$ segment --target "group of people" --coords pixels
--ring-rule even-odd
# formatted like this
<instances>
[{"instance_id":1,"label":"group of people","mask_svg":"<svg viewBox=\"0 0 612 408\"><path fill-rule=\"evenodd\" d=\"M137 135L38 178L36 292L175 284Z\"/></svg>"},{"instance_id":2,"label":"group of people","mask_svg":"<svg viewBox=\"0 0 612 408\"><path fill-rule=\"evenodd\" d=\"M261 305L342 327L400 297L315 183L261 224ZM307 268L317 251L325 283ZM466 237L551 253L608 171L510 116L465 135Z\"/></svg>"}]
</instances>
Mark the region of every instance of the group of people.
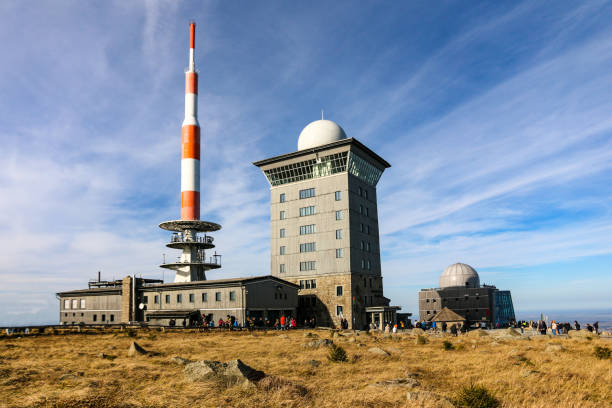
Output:
<instances>
[{"instance_id":1,"label":"group of people","mask_svg":"<svg viewBox=\"0 0 612 408\"><path fill-rule=\"evenodd\" d=\"M555 320L550 321L550 327L552 335L558 335L567 334L571 330L581 330L581 325L575 319L573 325L568 322L558 322ZM529 323L525 323L525 327L531 327L534 333L547 334L548 326L545 320L539 320L536 322L531 320ZM588 323L585 325L585 329L590 332L594 332L595 334L599 334L599 322L597 321L592 325Z\"/></svg>"}]
</instances>

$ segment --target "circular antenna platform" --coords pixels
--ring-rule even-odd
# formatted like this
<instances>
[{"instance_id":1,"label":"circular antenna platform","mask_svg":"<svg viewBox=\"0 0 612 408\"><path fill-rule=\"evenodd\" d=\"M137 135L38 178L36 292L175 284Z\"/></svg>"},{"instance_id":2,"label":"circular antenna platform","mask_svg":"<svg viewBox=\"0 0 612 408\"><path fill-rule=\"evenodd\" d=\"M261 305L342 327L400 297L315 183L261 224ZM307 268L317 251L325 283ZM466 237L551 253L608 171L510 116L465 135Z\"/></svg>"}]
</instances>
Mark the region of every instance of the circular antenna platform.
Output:
<instances>
[{"instance_id":1,"label":"circular antenna platform","mask_svg":"<svg viewBox=\"0 0 612 408\"><path fill-rule=\"evenodd\" d=\"M221 225L211 222L199 220L176 220L172 221L169 221L159 224L159 227L165 230L177 232L182 232L186 230L195 230L201 232L210 232L217 231L221 229Z\"/></svg>"}]
</instances>

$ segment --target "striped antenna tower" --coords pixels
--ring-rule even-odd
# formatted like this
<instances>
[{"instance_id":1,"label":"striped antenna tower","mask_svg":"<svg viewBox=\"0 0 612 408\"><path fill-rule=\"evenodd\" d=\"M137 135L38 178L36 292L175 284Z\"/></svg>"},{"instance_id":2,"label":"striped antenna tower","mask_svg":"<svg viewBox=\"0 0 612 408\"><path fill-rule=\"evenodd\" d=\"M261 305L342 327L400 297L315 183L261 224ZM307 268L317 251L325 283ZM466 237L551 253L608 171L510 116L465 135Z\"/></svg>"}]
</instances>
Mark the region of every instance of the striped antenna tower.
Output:
<instances>
[{"instance_id":1,"label":"striped antenna tower","mask_svg":"<svg viewBox=\"0 0 612 408\"><path fill-rule=\"evenodd\" d=\"M181 175L181 200L180 219L161 223L158 227L173 232L170 243L165 245L170 248L181 249L182 253L176 261L169 262L164 259L161 267L175 270L175 282L186 282L206 280L206 270L221 268L221 255L215 253L207 259L206 251L215 247L213 243L213 237L206 234L221 229L219 224L200 220L200 158L201 142L200 127L197 116L198 76L195 66L195 30L196 24L192 20L189 24L189 65L185 72L185 116L182 124Z\"/></svg>"}]
</instances>

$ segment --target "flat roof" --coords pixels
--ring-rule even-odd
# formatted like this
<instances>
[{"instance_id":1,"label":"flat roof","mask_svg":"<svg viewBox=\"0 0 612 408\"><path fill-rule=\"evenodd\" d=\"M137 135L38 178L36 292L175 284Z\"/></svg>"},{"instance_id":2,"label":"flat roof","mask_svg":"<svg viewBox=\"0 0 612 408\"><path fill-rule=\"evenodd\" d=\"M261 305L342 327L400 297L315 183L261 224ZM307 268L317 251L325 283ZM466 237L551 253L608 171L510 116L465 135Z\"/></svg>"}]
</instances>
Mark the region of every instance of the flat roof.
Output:
<instances>
[{"instance_id":1,"label":"flat roof","mask_svg":"<svg viewBox=\"0 0 612 408\"><path fill-rule=\"evenodd\" d=\"M242 284L266 280L273 280L299 289L299 285L293 283L279 278L272 275L262 275L264 276L247 277L223 279L185 282L156 284L140 287L141 290L165 288L171 288L192 287L196 286L200 287L207 286L223 286L227 285L232 286L238 286Z\"/></svg>"},{"instance_id":2,"label":"flat roof","mask_svg":"<svg viewBox=\"0 0 612 408\"><path fill-rule=\"evenodd\" d=\"M115 287L110 287L94 288L74 290L56 293L56 295L61 296L75 296L87 294L96 295L119 294L121 294L121 286L117 286Z\"/></svg>"},{"instance_id":3,"label":"flat roof","mask_svg":"<svg viewBox=\"0 0 612 408\"><path fill-rule=\"evenodd\" d=\"M391 165L384 159L355 138L348 138L312 148L304 149L258 161L254 162L254 165L259 167L288 159L310 154L329 149L330 148L353 144L370 155L383 166L388 169Z\"/></svg>"}]
</instances>

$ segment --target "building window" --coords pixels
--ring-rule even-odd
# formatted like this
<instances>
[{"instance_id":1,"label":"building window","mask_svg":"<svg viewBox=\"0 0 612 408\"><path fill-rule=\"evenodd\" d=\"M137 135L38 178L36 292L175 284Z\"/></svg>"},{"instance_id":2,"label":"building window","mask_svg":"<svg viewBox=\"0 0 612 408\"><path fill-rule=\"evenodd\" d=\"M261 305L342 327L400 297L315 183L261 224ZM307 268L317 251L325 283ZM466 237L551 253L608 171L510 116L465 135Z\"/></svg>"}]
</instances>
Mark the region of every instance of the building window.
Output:
<instances>
[{"instance_id":1,"label":"building window","mask_svg":"<svg viewBox=\"0 0 612 408\"><path fill-rule=\"evenodd\" d=\"M340 201L341 199L341 191L336 191L335 194L335 201Z\"/></svg>"},{"instance_id":2,"label":"building window","mask_svg":"<svg viewBox=\"0 0 612 408\"><path fill-rule=\"evenodd\" d=\"M114 322L114 316L112 313L110 316L110 321L113 322Z\"/></svg>"},{"instance_id":3,"label":"building window","mask_svg":"<svg viewBox=\"0 0 612 408\"><path fill-rule=\"evenodd\" d=\"M73 299L72 302L72 309L78 309L78 301L77 299Z\"/></svg>"},{"instance_id":4,"label":"building window","mask_svg":"<svg viewBox=\"0 0 612 408\"><path fill-rule=\"evenodd\" d=\"M177 303L182 303L182 294L177 294L176 299L177 299Z\"/></svg>"},{"instance_id":5,"label":"building window","mask_svg":"<svg viewBox=\"0 0 612 408\"><path fill-rule=\"evenodd\" d=\"M363 194L363 190L360 186L358 189L359 193L359 196L362 196Z\"/></svg>"},{"instance_id":6,"label":"building window","mask_svg":"<svg viewBox=\"0 0 612 408\"><path fill-rule=\"evenodd\" d=\"M300 190L299 193L299 198L302 199L313 197L315 196L315 190L314 188L310 188L308 189Z\"/></svg>"},{"instance_id":7,"label":"building window","mask_svg":"<svg viewBox=\"0 0 612 408\"><path fill-rule=\"evenodd\" d=\"M168 304L170 303L170 295L165 295L165 303Z\"/></svg>"},{"instance_id":8,"label":"building window","mask_svg":"<svg viewBox=\"0 0 612 408\"><path fill-rule=\"evenodd\" d=\"M364 224L362 223L360 223L360 232L364 232Z\"/></svg>"},{"instance_id":9,"label":"building window","mask_svg":"<svg viewBox=\"0 0 612 408\"><path fill-rule=\"evenodd\" d=\"M371 264L370 260L367 260L367 269L370 270L371 268Z\"/></svg>"},{"instance_id":10,"label":"building window","mask_svg":"<svg viewBox=\"0 0 612 408\"><path fill-rule=\"evenodd\" d=\"M280 264L279 267L279 273L284 273L286 272L286 268L285 264Z\"/></svg>"},{"instance_id":11,"label":"building window","mask_svg":"<svg viewBox=\"0 0 612 408\"><path fill-rule=\"evenodd\" d=\"M304 216L308 216L313 215L316 213L316 209L315 206L306 206L308 207L303 207L299 209L299 213L301 217Z\"/></svg>"},{"instance_id":12,"label":"building window","mask_svg":"<svg viewBox=\"0 0 612 408\"><path fill-rule=\"evenodd\" d=\"M364 195L365 199L368 199L368 192L365 188L364 190Z\"/></svg>"},{"instance_id":13,"label":"building window","mask_svg":"<svg viewBox=\"0 0 612 408\"><path fill-rule=\"evenodd\" d=\"M192 292L192 294L189 294L189 301L190 303L194 303L195 301L195 296Z\"/></svg>"},{"instance_id":14,"label":"building window","mask_svg":"<svg viewBox=\"0 0 612 408\"><path fill-rule=\"evenodd\" d=\"M367 228L366 226L367 230L366 232L369 236L370 232L370 226L368 224Z\"/></svg>"},{"instance_id":15,"label":"building window","mask_svg":"<svg viewBox=\"0 0 612 408\"><path fill-rule=\"evenodd\" d=\"M339 305L337 305L336 310L337 316L342 316L343 318L343 306Z\"/></svg>"},{"instance_id":16,"label":"building window","mask_svg":"<svg viewBox=\"0 0 612 408\"><path fill-rule=\"evenodd\" d=\"M362 214L363 216L364 212L364 208L361 204L360 207L360 214Z\"/></svg>"},{"instance_id":17,"label":"building window","mask_svg":"<svg viewBox=\"0 0 612 408\"><path fill-rule=\"evenodd\" d=\"M154 297L154 302L155 304L159 304L159 297L160 296L156 295Z\"/></svg>"},{"instance_id":18,"label":"building window","mask_svg":"<svg viewBox=\"0 0 612 408\"><path fill-rule=\"evenodd\" d=\"M364 269L365 269L365 261L363 258L361 261L361 268Z\"/></svg>"},{"instance_id":19,"label":"building window","mask_svg":"<svg viewBox=\"0 0 612 408\"><path fill-rule=\"evenodd\" d=\"M364 248L364 241L362 241L364 240L360 241L360 248L363 252Z\"/></svg>"},{"instance_id":20,"label":"building window","mask_svg":"<svg viewBox=\"0 0 612 408\"><path fill-rule=\"evenodd\" d=\"M315 289L316 287L316 280L312 279L314 280L301 280L299 281L300 289Z\"/></svg>"},{"instance_id":21,"label":"building window","mask_svg":"<svg viewBox=\"0 0 612 408\"><path fill-rule=\"evenodd\" d=\"M85 309L86 305L86 301L85 299L81 299L80 302L80 307L81 309Z\"/></svg>"},{"instance_id":22,"label":"building window","mask_svg":"<svg viewBox=\"0 0 612 408\"><path fill-rule=\"evenodd\" d=\"M230 291L229 296L229 300L231 301L235 301L235 293L234 291Z\"/></svg>"},{"instance_id":23,"label":"building window","mask_svg":"<svg viewBox=\"0 0 612 408\"><path fill-rule=\"evenodd\" d=\"M337 248L336 251L336 258L343 258L343 249L341 248Z\"/></svg>"},{"instance_id":24,"label":"building window","mask_svg":"<svg viewBox=\"0 0 612 408\"><path fill-rule=\"evenodd\" d=\"M215 300L217 301L221 301L221 292L216 292L215 295Z\"/></svg>"},{"instance_id":25,"label":"building window","mask_svg":"<svg viewBox=\"0 0 612 408\"><path fill-rule=\"evenodd\" d=\"M70 309L70 300L64 300L64 309Z\"/></svg>"},{"instance_id":26,"label":"building window","mask_svg":"<svg viewBox=\"0 0 612 408\"><path fill-rule=\"evenodd\" d=\"M367 242L366 245L366 251L371 252L371 247L370 242Z\"/></svg>"},{"instance_id":27,"label":"building window","mask_svg":"<svg viewBox=\"0 0 612 408\"><path fill-rule=\"evenodd\" d=\"M366 217L369 217L369 209L367 206L365 209L365 213Z\"/></svg>"},{"instance_id":28,"label":"building window","mask_svg":"<svg viewBox=\"0 0 612 408\"><path fill-rule=\"evenodd\" d=\"M93 316L93 321L96 322L97 320L97 316L95 313Z\"/></svg>"},{"instance_id":29,"label":"building window","mask_svg":"<svg viewBox=\"0 0 612 408\"><path fill-rule=\"evenodd\" d=\"M280 202L283 203L287 200L285 198L285 193L281 193L280 196Z\"/></svg>"},{"instance_id":30,"label":"building window","mask_svg":"<svg viewBox=\"0 0 612 408\"><path fill-rule=\"evenodd\" d=\"M207 293L202 293L201 296L201 300L203 303L207 302Z\"/></svg>"},{"instance_id":31,"label":"building window","mask_svg":"<svg viewBox=\"0 0 612 408\"><path fill-rule=\"evenodd\" d=\"M286 231L283 227L281 230L280 228L280 232L279 234L280 238L284 238L286 235Z\"/></svg>"},{"instance_id":32,"label":"building window","mask_svg":"<svg viewBox=\"0 0 612 408\"><path fill-rule=\"evenodd\" d=\"M316 280L310 280L311 288L314 289L317 287L316 284Z\"/></svg>"},{"instance_id":33,"label":"building window","mask_svg":"<svg viewBox=\"0 0 612 408\"><path fill-rule=\"evenodd\" d=\"M315 261L307 261L303 262L300 262L300 271L306 271L315 270Z\"/></svg>"},{"instance_id":34,"label":"building window","mask_svg":"<svg viewBox=\"0 0 612 408\"><path fill-rule=\"evenodd\" d=\"M280 246L280 255L285 255L286 251L286 247L284 246Z\"/></svg>"},{"instance_id":35,"label":"building window","mask_svg":"<svg viewBox=\"0 0 612 408\"><path fill-rule=\"evenodd\" d=\"M337 211L336 212L336 220L341 220L342 218L342 212L343 211L339 210Z\"/></svg>"},{"instance_id":36,"label":"building window","mask_svg":"<svg viewBox=\"0 0 612 408\"><path fill-rule=\"evenodd\" d=\"M308 243L304 243L300 244L300 251L301 253L306 252L312 252L316 251L316 244L315 242L312 242Z\"/></svg>"},{"instance_id":37,"label":"building window","mask_svg":"<svg viewBox=\"0 0 612 408\"><path fill-rule=\"evenodd\" d=\"M336 232L336 239L342 239L342 229L337 229Z\"/></svg>"},{"instance_id":38,"label":"building window","mask_svg":"<svg viewBox=\"0 0 612 408\"><path fill-rule=\"evenodd\" d=\"M280 211L280 220L282 220L286 219L286 212L284 211Z\"/></svg>"},{"instance_id":39,"label":"building window","mask_svg":"<svg viewBox=\"0 0 612 408\"><path fill-rule=\"evenodd\" d=\"M300 235L303 235L316 233L316 225L314 224L310 224L312 225L308 225L300 226Z\"/></svg>"},{"instance_id":40,"label":"building window","mask_svg":"<svg viewBox=\"0 0 612 408\"><path fill-rule=\"evenodd\" d=\"M143 296L143 303L148 304L148 296Z\"/></svg>"},{"instance_id":41,"label":"building window","mask_svg":"<svg viewBox=\"0 0 612 408\"><path fill-rule=\"evenodd\" d=\"M336 286L336 295L338 296L342 296L343 294L343 287L341 286Z\"/></svg>"},{"instance_id":42,"label":"building window","mask_svg":"<svg viewBox=\"0 0 612 408\"><path fill-rule=\"evenodd\" d=\"M101 321L104 322L106 321L106 316L107 315L103 314L101 316Z\"/></svg>"}]
</instances>

